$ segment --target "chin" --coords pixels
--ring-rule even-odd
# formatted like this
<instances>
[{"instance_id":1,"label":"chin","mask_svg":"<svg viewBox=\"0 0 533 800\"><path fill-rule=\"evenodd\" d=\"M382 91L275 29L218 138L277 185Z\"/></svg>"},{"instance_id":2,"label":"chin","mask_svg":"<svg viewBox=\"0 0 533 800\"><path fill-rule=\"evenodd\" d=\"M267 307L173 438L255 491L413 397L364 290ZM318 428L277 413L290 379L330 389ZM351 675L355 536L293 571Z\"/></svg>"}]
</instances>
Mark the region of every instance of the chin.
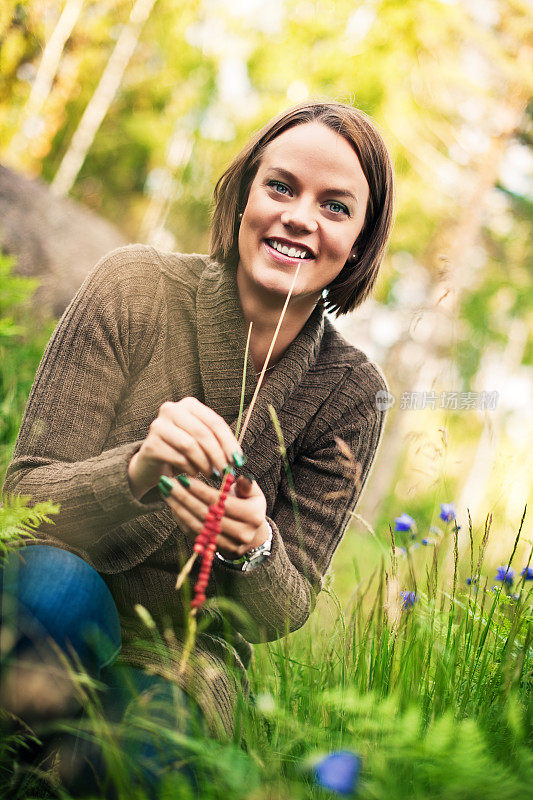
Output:
<instances>
[{"instance_id":1,"label":"chin","mask_svg":"<svg viewBox=\"0 0 533 800\"><path fill-rule=\"evenodd\" d=\"M286 296L291 286L294 275L294 273L284 272L277 269L269 269L261 268L253 277L256 284L266 291Z\"/></svg>"}]
</instances>

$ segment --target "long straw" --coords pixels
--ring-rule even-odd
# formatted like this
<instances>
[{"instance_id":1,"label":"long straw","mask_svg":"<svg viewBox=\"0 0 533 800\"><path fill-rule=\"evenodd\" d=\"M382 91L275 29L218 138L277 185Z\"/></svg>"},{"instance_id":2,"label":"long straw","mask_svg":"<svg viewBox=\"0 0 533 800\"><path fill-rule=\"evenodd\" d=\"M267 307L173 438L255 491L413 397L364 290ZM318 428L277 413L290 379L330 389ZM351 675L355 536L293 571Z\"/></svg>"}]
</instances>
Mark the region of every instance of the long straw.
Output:
<instances>
[{"instance_id":1,"label":"long straw","mask_svg":"<svg viewBox=\"0 0 533 800\"><path fill-rule=\"evenodd\" d=\"M299 263L295 272L291 286L288 293L269 348L259 379L242 428L238 440L241 445L247 427L268 366L270 358L276 342L293 290L297 280L301 264Z\"/></svg>"},{"instance_id":2,"label":"long straw","mask_svg":"<svg viewBox=\"0 0 533 800\"><path fill-rule=\"evenodd\" d=\"M299 263L296 270L272 339L258 381L256 388L246 415L245 421L238 437L239 444L241 444L260 390L282 323L299 274L301 264ZM175 588L179 591L190 572L198 554L194 552L178 575ZM252 327L252 321L249 326L245 356L245 364L243 372L243 382L241 394L241 400L237 430L239 425L242 412L247 359L251 337Z\"/></svg>"}]
</instances>

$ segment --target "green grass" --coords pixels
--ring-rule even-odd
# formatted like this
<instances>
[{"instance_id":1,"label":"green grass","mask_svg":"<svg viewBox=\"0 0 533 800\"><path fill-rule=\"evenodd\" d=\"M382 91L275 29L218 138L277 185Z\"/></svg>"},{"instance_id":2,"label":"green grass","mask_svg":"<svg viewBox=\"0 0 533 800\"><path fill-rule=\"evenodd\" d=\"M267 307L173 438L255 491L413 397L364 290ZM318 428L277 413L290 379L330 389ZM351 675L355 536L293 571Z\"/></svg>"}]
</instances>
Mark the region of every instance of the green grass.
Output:
<instances>
[{"instance_id":1,"label":"green grass","mask_svg":"<svg viewBox=\"0 0 533 800\"><path fill-rule=\"evenodd\" d=\"M38 280L14 274L14 260L0 252L0 475L2 479L10 459L19 429L22 416L35 375L36 370L54 326L53 320L46 320L32 308L32 297L38 285Z\"/></svg>"},{"instance_id":2,"label":"green grass","mask_svg":"<svg viewBox=\"0 0 533 800\"><path fill-rule=\"evenodd\" d=\"M303 629L277 642L257 646L250 676L255 705L247 704L240 711L235 742L220 743L201 736L188 737L143 716L142 708L132 708L121 734L141 738L149 732L176 743L199 774L201 798L240 798L252 800L332 797L330 793L313 785L309 765L318 755L341 749L356 752L363 761L357 796L374 800L508 798L529 797L533 783L532 616L532 581L517 580L513 589L493 591L494 569L485 568L483 559L487 536L482 536L464 565L457 562L450 576L440 570L442 551L453 548L453 537L441 541L432 559L417 551L401 558L390 551L372 575L365 574L345 608L330 585L320 596L318 609ZM87 725L102 743L122 798L145 797L131 782L131 774L116 747L122 730L108 725L93 703ZM169 770L160 798L192 796L182 775ZM417 600L412 608L404 609L400 591L416 580ZM8 776L13 757L5 740L0 760L0 775ZM471 573L471 561L478 581L467 586L462 575ZM31 797L27 788L12 797Z\"/></svg>"}]
</instances>

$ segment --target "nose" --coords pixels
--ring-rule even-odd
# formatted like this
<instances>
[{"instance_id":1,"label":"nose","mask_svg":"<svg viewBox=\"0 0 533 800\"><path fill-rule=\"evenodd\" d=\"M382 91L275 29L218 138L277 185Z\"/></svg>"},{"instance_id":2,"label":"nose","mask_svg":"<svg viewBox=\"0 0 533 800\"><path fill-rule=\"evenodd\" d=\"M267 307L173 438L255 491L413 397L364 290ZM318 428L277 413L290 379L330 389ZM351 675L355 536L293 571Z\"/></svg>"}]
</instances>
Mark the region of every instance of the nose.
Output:
<instances>
[{"instance_id":1,"label":"nose","mask_svg":"<svg viewBox=\"0 0 533 800\"><path fill-rule=\"evenodd\" d=\"M295 198L283 211L281 217L282 224L291 229L300 232L312 233L316 231L318 226L312 203L303 198Z\"/></svg>"}]
</instances>

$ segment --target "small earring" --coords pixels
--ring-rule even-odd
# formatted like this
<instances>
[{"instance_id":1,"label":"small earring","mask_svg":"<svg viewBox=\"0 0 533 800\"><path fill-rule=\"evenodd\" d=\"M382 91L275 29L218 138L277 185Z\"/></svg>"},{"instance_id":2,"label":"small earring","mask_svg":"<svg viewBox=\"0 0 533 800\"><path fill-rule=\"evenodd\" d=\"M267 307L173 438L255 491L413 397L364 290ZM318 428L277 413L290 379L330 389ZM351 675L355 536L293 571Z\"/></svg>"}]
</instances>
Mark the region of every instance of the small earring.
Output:
<instances>
[{"instance_id":1,"label":"small earring","mask_svg":"<svg viewBox=\"0 0 533 800\"><path fill-rule=\"evenodd\" d=\"M350 256L350 261L352 262L356 262L357 260L357 255L358 254L354 253Z\"/></svg>"},{"instance_id":2,"label":"small earring","mask_svg":"<svg viewBox=\"0 0 533 800\"><path fill-rule=\"evenodd\" d=\"M243 212L239 212L238 217L239 221L241 221L243 216Z\"/></svg>"}]
</instances>

